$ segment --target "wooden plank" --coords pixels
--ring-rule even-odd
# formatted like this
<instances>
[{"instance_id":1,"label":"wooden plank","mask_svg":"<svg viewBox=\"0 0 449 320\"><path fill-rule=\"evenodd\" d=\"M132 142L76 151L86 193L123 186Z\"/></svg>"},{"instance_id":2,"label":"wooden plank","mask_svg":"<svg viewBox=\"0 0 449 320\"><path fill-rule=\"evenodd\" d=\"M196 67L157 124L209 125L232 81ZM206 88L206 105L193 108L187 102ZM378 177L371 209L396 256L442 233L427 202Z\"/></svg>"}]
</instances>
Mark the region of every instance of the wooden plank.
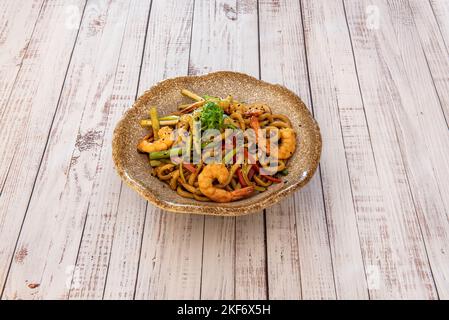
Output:
<instances>
[{"instance_id":1,"label":"wooden plank","mask_svg":"<svg viewBox=\"0 0 449 320\"><path fill-rule=\"evenodd\" d=\"M111 245L110 259L108 267L106 282L103 298L115 300L120 299L125 299L129 300L134 298L139 267L142 239L147 203L136 193L133 190L122 184L116 218L115 224L113 241Z\"/></svg>"},{"instance_id":2,"label":"wooden plank","mask_svg":"<svg viewBox=\"0 0 449 320\"><path fill-rule=\"evenodd\" d=\"M412 211L407 214L409 226L423 232L419 239L423 238L433 275L428 270L428 262L424 264L415 262L419 277L418 283L426 292L415 292L418 297L425 293L425 297L436 298L435 280L440 297L445 296L447 288L440 286L447 277L443 264L447 265L445 254L448 234L447 208L440 192L444 190L446 182L440 179L447 176L445 155L436 149L442 148L447 150L447 128L432 82L422 49L413 24L404 11L410 7L399 3L389 5L382 1L371 2L382 14L382 19L377 28L368 28L360 15L369 3L363 2L357 5L346 3L349 24L358 68L366 72L359 73L362 94L364 98L368 121L372 129L373 148L385 165L378 168L379 173L390 172L383 179L389 179L393 174L410 186L403 186L402 195L394 195L389 187L391 182L384 180L385 193L392 194L392 201L402 200L399 204L411 203L415 205L415 216ZM383 148L389 140L391 144L384 151L375 149ZM416 215L420 225L416 226ZM411 259L409 254L403 259ZM416 238L416 233L409 235ZM436 154L443 158L437 159ZM415 258L417 252L412 252Z\"/></svg>"},{"instance_id":3,"label":"wooden plank","mask_svg":"<svg viewBox=\"0 0 449 320\"><path fill-rule=\"evenodd\" d=\"M368 294L357 221L346 154L344 134L342 130L341 116L339 110L340 103L339 99L346 99L343 103L356 103L360 100L357 92L343 92L344 88L351 79L351 70L344 74L346 68L352 64L344 60L351 57L351 50L348 42L344 43L347 38L347 30L341 27L345 25L341 3L320 1L302 3L304 26L304 34L309 68L310 83L315 116L320 125L323 141L323 149L321 161L321 168L324 196L331 249L337 298L344 299L366 299ZM360 118L353 117L359 126Z\"/></svg>"},{"instance_id":4,"label":"wooden plank","mask_svg":"<svg viewBox=\"0 0 449 320\"><path fill-rule=\"evenodd\" d=\"M276 206L267 209L267 243L269 294L270 299L295 299L299 298L308 299L314 298L321 299L330 299L335 298L335 290L322 191L320 172L318 171L308 186ZM260 46L261 54L261 79L271 82L283 84L298 94L308 106L311 106L303 34L302 20L297 18L301 11L300 2L282 1L276 3L271 1L259 1ZM282 63L272 63L281 59Z\"/></svg>"},{"instance_id":5,"label":"wooden plank","mask_svg":"<svg viewBox=\"0 0 449 320\"><path fill-rule=\"evenodd\" d=\"M267 289L267 280L265 240L265 229L263 213L261 212L246 216L236 217L235 228L235 282L235 299L241 299L256 300L268 298Z\"/></svg>"},{"instance_id":6,"label":"wooden plank","mask_svg":"<svg viewBox=\"0 0 449 320\"><path fill-rule=\"evenodd\" d=\"M29 49L30 42L44 2L45 1L2 1L2 7L0 23L0 120L2 124L1 133L4 138L0 143L1 150L10 150L13 141L8 137L14 137L15 133L18 129L17 121L7 121L11 119L11 112L15 107L10 101L13 87L17 80L18 73L22 69L24 58L28 58L27 63L29 64L32 55ZM0 155L0 189L4 185L13 156L13 152L2 152ZM17 115L16 113L14 119L17 120Z\"/></svg>"},{"instance_id":7,"label":"wooden plank","mask_svg":"<svg viewBox=\"0 0 449 320\"><path fill-rule=\"evenodd\" d=\"M449 5L448 1L444 0L429 0L434 14L439 28L438 29L443 37L446 48L449 52Z\"/></svg>"},{"instance_id":8,"label":"wooden plank","mask_svg":"<svg viewBox=\"0 0 449 320\"><path fill-rule=\"evenodd\" d=\"M265 265L264 231L263 214L255 214L240 218L216 217L205 217L201 296L202 299L254 299L266 297ZM257 10L257 2L253 1L196 1L194 19L192 44L189 69L189 74L199 74L219 70L236 70L258 77Z\"/></svg>"},{"instance_id":9,"label":"wooden plank","mask_svg":"<svg viewBox=\"0 0 449 320\"><path fill-rule=\"evenodd\" d=\"M140 299L198 299L200 295L201 271L201 254L203 227L203 217L183 214L175 214L162 211L149 204L146 215L135 298ZM172 77L186 74L188 69L188 62L191 34L194 1L173 1L153 1L144 57L143 61L139 91L143 92L156 82L168 77Z\"/></svg>"},{"instance_id":10,"label":"wooden plank","mask_svg":"<svg viewBox=\"0 0 449 320\"><path fill-rule=\"evenodd\" d=\"M25 56L44 2L43 0L25 1L16 1L6 0L1 2L0 15L0 102L2 118L18 73L22 66L22 62ZM0 177L0 181L3 182L5 178L4 167L9 165L10 158L4 158L8 155L1 155L0 162L1 166Z\"/></svg>"},{"instance_id":11,"label":"wooden plank","mask_svg":"<svg viewBox=\"0 0 449 320\"><path fill-rule=\"evenodd\" d=\"M20 261L13 261L4 294L6 298L18 297L23 298L54 298L59 299L68 297L72 274L76 274L76 260L85 221L89 211L89 202L96 174L101 171L101 164L97 163L108 117L108 99L113 86L129 5L129 1L116 1L108 3L101 1L92 1L87 5L78 38L49 139L30 202L29 207L19 240L16 255L24 249L28 252L27 259ZM27 281L40 284L37 288L31 290L26 286Z\"/></svg>"},{"instance_id":12,"label":"wooden plank","mask_svg":"<svg viewBox=\"0 0 449 320\"><path fill-rule=\"evenodd\" d=\"M134 102L137 90L143 49L151 0L132 2L128 11L126 20L123 26L124 32L120 50L117 67L114 76L113 85L106 103L107 107L107 115L101 147L97 152L95 159L85 159L89 161L97 161L98 170L92 180L93 185L89 200L89 213L86 221L75 267L78 281L73 283L70 293L70 299L102 299L106 281L110 269L108 292L108 297L130 298L134 292L135 280L137 271L130 275L122 272L127 272L137 265L140 249L140 240L137 247L135 239L140 239L143 225L144 211L146 206L142 200L131 197L132 201L125 207L127 195L121 196L121 182L115 171L111 156L112 152L112 137L114 128L124 112ZM123 245L127 252L127 257L123 259L123 252L114 251L114 260L111 255L113 243L118 240L115 245ZM85 117L91 117L97 110L93 108L85 111ZM129 268L123 269L123 263L128 264ZM77 165L83 165L78 158ZM133 281L128 282L130 276Z\"/></svg>"},{"instance_id":13,"label":"wooden plank","mask_svg":"<svg viewBox=\"0 0 449 320\"><path fill-rule=\"evenodd\" d=\"M416 27L421 43L422 48L424 52L426 60L431 72L433 82L438 95L439 101L445 117L447 125L449 122L449 77L448 73L449 67L449 51L448 51L443 38L439 31L439 27L429 2L416 0L412 0L409 2L413 17L412 18ZM449 5L448 7L448 20L449 18Z\"/></svg>"},{"instance_id":14,"label":"wooden plank","mask_svg":"<svg viewBox=\"0 0 449 320\"><path fill-rule=\"evenodd\" d=\"M65 18L64 14L67 2L63 1L50 1L43 7L39 21L36 26L34 35L27 46L21 69L17 76L16 82L7 105L3 105L0 132L2 136L1 144L2 156L8 154L2 160L1 176L6 179L3 185L0 200L0 288L4 287L8 270L33 188L33 183L37 175L45 145L70 59L77 33L77 29L60 28L64 23ZM14 262L18 264L24 264L31 247L18 247ZM85 1L72 1L71 4L82 12ZM19 281L18 285L23 291L27 288L25 282ZM11 161L7 165L4 161Z\"/></svg>"},{"instance_id":15,"label":"wooden plank","mask_svg":"<svg viewBox=\"0 0 449 320\"><path fill-rule=\"evenodd\" d=\"M150 205L147 212L138 279L136 291L136 299L200 299L201 259L201 246L203 238L203 217L194 215L180 214L165 212Z\"/></svg>"}]
</instances>

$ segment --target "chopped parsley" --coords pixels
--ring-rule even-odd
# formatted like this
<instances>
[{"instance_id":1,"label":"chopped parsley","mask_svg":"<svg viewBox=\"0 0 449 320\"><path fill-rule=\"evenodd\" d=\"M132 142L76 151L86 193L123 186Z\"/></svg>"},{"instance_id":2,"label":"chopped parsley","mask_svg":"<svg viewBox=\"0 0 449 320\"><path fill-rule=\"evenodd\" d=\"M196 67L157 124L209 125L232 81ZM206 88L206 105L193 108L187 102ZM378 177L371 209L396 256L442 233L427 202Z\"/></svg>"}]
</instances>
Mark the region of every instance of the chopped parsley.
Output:
<instances>
[{"instance_id":1,"label":"chopped parsley","mask_svg":"<svg viewBox=\"0 0 449 320\"><path fill-rule=\"evenodd\" d=\"M203 107L200 115L201 127L202 130L215 129L220 130L223 126L223 116L224 112L223 111L216 103L212 102L207 102Z\"/></svg>"}]
</instances>

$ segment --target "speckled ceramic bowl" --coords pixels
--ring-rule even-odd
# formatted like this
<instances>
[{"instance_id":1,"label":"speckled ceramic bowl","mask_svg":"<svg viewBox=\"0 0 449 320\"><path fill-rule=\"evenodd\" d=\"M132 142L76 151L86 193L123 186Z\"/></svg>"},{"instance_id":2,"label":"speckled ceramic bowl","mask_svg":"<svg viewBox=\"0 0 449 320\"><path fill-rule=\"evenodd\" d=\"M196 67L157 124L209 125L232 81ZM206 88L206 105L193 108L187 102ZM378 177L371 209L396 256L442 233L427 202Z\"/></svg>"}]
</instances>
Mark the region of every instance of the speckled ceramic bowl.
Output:
<instances>
[{"instance_id":1,"label":"speckled ceramic bowl","mask_svg":"<svg viewBox=\"0 0 449 320\"><path fill-rule=\"evenodd\" d=\"M281 200L285 196L303 186L310 180L318 165L321 151L321 139L319 127L306 107L299 97L284 87L267 83L245 74L223 71L200 76L180 77L163 81L145 92L126 113L118 124L114 132L113 143L113 157L117 171L122 179L133 189L150 202L163 209L176 212L230 216L244 215L251 212L258 211ZM182 198L166 184L151 176L148 156L137 153L136 146L140 138L145 135L147 130L140 127L139 121L148 117L149 106L157 106L159 114L164 115L174 112L179 104L192 102L187 98L183 97L180 92L184 87L201 95L206 94L220 96L226 96L231 93L237 100L249 103L256 102L262 102L268 104L274 112L289 116L297 133L297 148L289 163L289 174L283 179L284 183L272 185L267 191L235 202L225 203L202 202L191 199Z\"/></svg>"}]
</instances>

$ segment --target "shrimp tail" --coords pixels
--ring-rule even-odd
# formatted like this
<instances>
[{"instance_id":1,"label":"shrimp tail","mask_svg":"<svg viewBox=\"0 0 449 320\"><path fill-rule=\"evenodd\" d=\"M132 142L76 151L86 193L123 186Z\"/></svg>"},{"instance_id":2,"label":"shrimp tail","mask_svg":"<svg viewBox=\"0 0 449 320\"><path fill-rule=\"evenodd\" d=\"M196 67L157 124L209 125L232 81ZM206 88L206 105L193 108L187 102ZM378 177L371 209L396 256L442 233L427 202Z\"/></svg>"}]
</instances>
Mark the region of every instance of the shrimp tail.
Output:
<instances>
[{"instance_id":1,"label":"shrimp tail","mask_svg":"<svg viewBox=\"0 0 449 320\"><path fill-rule=\"evenodd\" d=\"M247 187L235 190L231 192L232 201L235 201L243 198L247 196L248 196L254 192L254 187L252 186L248 186L250 187Z\"/></svg>"}]
</instances>

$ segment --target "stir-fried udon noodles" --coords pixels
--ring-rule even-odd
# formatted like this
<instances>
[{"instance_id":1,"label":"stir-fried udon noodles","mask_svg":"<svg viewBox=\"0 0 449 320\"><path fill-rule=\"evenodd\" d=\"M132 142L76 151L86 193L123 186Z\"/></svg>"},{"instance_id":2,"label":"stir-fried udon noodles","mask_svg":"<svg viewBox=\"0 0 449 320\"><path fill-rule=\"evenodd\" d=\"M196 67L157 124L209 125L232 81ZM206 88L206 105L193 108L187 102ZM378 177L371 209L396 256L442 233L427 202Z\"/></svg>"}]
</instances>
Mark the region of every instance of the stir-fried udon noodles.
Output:
<instances>
[{"instance_id":1,"label":"stir-fried udon noodles","mask_svg":"<svg viewBox=\"0 0 449 320\"><path fill-rule=\"evenodd\" d=\"M166 116L159 116L156 107L150 107L149 118L141 120L141 126L149 129L148 134L139 141L137 148L140 153L148 153L153 175L165 182L182 197L195 199L199 201L232 202L265 191L273 184L283 183L282 178L288 174L288 160L294 153L296 146L296 134L288 117L284 115L273 113L269 105L261 103L246 103L234 100L230 95L225 98L205 95L200 96L184 88L181 93L195 101L189 104L178 105L178 111Z\"/></svg>"}]
</instances>

